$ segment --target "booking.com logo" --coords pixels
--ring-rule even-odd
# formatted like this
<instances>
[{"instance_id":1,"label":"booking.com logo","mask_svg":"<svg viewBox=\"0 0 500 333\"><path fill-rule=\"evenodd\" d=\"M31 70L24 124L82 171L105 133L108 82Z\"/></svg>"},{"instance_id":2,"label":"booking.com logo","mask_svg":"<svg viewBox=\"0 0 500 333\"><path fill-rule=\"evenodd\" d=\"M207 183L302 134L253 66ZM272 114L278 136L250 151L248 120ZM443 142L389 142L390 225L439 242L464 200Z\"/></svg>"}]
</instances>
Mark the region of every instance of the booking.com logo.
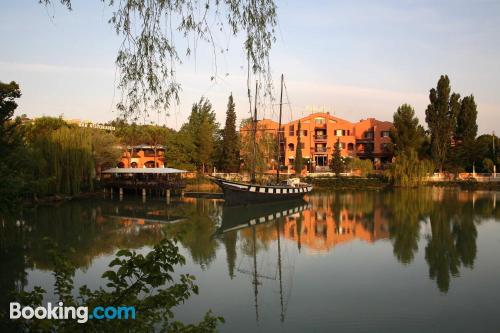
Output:
<instances>
[{"instance_id":1,"label":"booking.com logo","mask_svg":"<svg viewBox=\"0 0 500 333\"><path fill-rule=\"evenodd\" d=\"M89 315L89 307L82 306L78 307L70 306L64 306L63 302L59 302L58 306L54 306L49 302L46 307L40 306L35 308L28 306L22 307L20 303L14 302L10 302L10 319L29 319L50 319L61 320L76 319L78 323L84 323L90 320L116 319L121 320L135 319L135 306L118 306L120 307L110 306L105 307L101 306L94 307Z\"/></svg>"}]
</instances>

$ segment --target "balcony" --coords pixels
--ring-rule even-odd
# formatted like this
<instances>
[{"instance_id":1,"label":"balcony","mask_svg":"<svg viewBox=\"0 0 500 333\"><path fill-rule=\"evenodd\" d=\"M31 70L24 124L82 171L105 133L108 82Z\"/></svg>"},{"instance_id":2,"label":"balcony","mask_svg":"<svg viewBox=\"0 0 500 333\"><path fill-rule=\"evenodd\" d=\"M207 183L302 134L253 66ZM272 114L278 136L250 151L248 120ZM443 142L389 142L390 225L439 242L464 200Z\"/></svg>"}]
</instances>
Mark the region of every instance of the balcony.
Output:
<instances>
[{"instance_id":1,"label":"balcony","mask_svg":"<svg viewBox=\"0 0 500 333\"><path fill-rule=\"evenodd\" d=\"M327 147L317 147L313 150L317 153L326 153L327 151Z\"/></svg>"},{"instance_id":2,"label":"balcony","mask_svg":"<svg viewBox=\"0 0 500 333\"><path fill-rule=\"evenodd\" d=\"M322 134L320 135L314 135L314 139L317 141L326 141L327 139L327 135Z\"/></svg>"},{"instance_id":3,"label":"balcony","mask_svg":"<svg viewBox=\"0 0 500 333\"><path fill-rule=\"evenodd\" d=\"M326 129L326 124L327 126L326 122L322 123L318 122L316 123L315 121L314 126L315 128L322 129Z\"/></svg>"}]
</instances>

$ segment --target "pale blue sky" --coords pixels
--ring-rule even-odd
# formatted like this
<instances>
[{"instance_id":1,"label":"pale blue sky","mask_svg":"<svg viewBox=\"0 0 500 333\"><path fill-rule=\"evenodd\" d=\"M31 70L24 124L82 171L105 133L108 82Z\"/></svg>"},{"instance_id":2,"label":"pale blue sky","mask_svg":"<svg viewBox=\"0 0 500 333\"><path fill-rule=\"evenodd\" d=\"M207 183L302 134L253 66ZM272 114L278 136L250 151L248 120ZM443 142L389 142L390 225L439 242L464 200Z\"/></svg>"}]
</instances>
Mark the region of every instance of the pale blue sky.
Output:
<instances>
[{"instance_id":1,"label":"pale blue sky","mask_svg":"<svg viewBox=\"0 0 500 333\"><path fill-rule=\"evenodd\" d=\"M278 41L270 55L274 77L278 80L280 72L285 74L294 118L311 111L311 106L322 107L340 117L353 121L368 117L389 120L399 104L412 103L422 123L430 88L436 85L440 74L449 74L453 90L463 95L474 94L479 108L479 132L500 131L500 1L278 1L279 22ZM64 114L65 117L104 121L115 118L115 70L114 61L119 41L107 21L111 11L98 0L74 0L74 11L68 12L58 5L47 9L33 0L0 0L0 81L19 81L23 94L18 112L31 116ZM170 117L159 117L160 122L177 129L188 116L191 104L204 95L214 103L219 122L223 123L228 94L234 92L239 119L248 116L244 67L246 63L241 46L241 38L231 39L219 35L219 42L231 48L229 54L217 58L217 66L220 77L215 85L210 79L214 67L206 47L200 47L196 55L177 68L179 80L183 88L180 105L172 108ZM269 118L274 115L269 106L260 112Z\"/></svg>"}]
</instances>

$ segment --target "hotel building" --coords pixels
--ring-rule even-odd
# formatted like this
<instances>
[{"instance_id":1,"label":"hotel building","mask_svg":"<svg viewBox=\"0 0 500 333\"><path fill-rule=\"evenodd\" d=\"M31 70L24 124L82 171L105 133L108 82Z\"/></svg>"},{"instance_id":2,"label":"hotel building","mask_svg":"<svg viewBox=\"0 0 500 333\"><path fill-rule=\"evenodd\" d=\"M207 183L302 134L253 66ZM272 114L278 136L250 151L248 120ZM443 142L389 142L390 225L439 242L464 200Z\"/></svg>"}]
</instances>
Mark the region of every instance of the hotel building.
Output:
<instances>
[{"instance_id":1,"label":"hotel building","mask_svg":"<svg viewBox=\"0 0 500 333\"><path fill-rule=\"evenodd\" d=\"M300 119L301 127L300 139L302 150L302 154L310 171L327 171L334 152L334 147L338 139L342 157L355 157L372 160L376 168L392 160L392 154L389 148L391 141L389 134L393 126L391 122L377 120L373 118L365 119L355 123L333 116L328 113L314 113ZM293 166L297 148L299 119L282 125L280 144L281 165L289 168ZM258 120L258 129L277 133L278 123L269 119Z\"/></svg>"}]
</instances>

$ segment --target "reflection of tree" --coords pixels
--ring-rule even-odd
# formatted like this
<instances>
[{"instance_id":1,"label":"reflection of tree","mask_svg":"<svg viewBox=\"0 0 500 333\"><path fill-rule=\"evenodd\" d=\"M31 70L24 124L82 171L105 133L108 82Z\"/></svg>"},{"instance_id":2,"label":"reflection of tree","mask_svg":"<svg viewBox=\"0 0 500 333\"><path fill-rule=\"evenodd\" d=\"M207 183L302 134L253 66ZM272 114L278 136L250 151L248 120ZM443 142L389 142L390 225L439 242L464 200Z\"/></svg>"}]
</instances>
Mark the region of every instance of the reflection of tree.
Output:
<instances>
[{"instance_id":1,"label":"reflection of tree","mask_svg":"<svg viewBox=\"0 0 500 333\"><path fill-rule=\"evenodd\" d=\"M17 225L15 220L11 219L6 219L0 218L0 261L2 264L2 272L0 275L0 308L6 310L12 300L12 293L22 291L27 284L25 271L26 267L25 253L26 253L23 243L24 225ZM0 315L0 332L4 332L15 331L15 321L10 320Z\"/></svg>"},{"instance_id":2,"label":"reflection of tree","mask_svg":"<svg viewBox=\"0 0 500 333\"><path fill-rule=\"evenodd\" d=\"M228 232L223 235L222 239L224 243L226 251L226 253L228 268L230 278L233 279L235 275L234 276L234 271L236 260L237 254L236 250L237 236L237 232Z\"/></svg>"},{"instance_id":3,"label":"reflection of tree","mask_svg":"<svg viewBox=\"0 0 500 333\"><path fill-rule=\"evenodd\" d=\"M448 292L450 281L450 276L457 276L461 265L472 268L476 257L477 249L476 241L477 235L477 230L474 221L474 208L472 202L469 201L458 204L456 198L445 197L442 202L436 202L433 210L430 215L432 235L426 248L426 259L429 265L429 274L432 279L436 279L439 289L444 292Z\"/></svg>"},{"instance_id":4,"label":"reflection of tree","mask_svg":"<svg viewBox=\"0 0 500 333\"><path fill-rule=\"evenodd\" d=\"M457 277L459 270L460 260L456 249L452 232L450 225L450 215L445 209L439 208L433 210L430 216L430 220L432 233L428 240L428 244L425 250L425 257L429 267L429 275L431 279L436 279L438 287L442 292L448 292L450 281L450 274Z\"/></svg>"},{"instance_id":5,"label":"reflection of tree","mask_svg":"<svg viewBox=\"0 0 500 333\"><path fill-rule=\"evenodd\" d=\"M455 239L457 251L464 266L466 267L473 268L475 257L476 259L477 247L476 245L477 231L474 221L474 210L471 203L469 202L463 205L461 210L456 218L458 222L453 224L453 232Z\"/></svg>"},{"instance_id":6,"label":"reflection of tree","mask_svg":"<svg viewBox=\"0 0 500 333\"><path fill-rule=\"evenodd\" d=\"M178 238L182 245L188 249L194 262L203 265L209 265L215 258L218 244L212 236L216 231L216 227L213 221L219 212L219 206L214 206L212 202L204 200L196 200L194 204L180 206L177 210L178 215L185 217L185 221L167 226L167 236Z\"/></svg>"},{"instance_id":7,"label":"reflection of tree","mask_svg":"<svg viewBox=\"0 0 500 333\"><path fill-rule=\"evenodd\" d=\"M389 227L390 237L393 242L393 253L400 262L404 264L408 264L412 262L418 249L418 244L420 229L420 222L428 213L432 206L430 194L428 189L413 190L400 190L388 193L385 198L385 203L389 217Z\"/></svg>"}]
</instances>

